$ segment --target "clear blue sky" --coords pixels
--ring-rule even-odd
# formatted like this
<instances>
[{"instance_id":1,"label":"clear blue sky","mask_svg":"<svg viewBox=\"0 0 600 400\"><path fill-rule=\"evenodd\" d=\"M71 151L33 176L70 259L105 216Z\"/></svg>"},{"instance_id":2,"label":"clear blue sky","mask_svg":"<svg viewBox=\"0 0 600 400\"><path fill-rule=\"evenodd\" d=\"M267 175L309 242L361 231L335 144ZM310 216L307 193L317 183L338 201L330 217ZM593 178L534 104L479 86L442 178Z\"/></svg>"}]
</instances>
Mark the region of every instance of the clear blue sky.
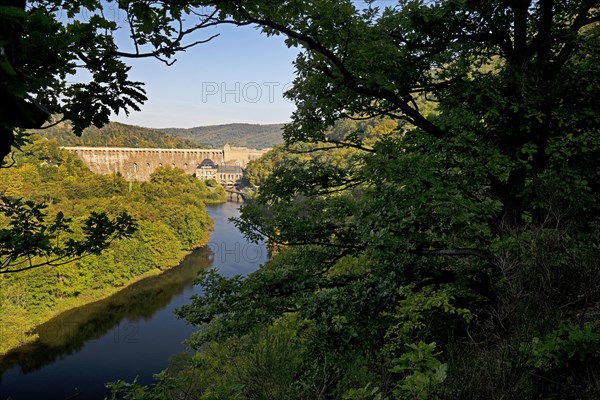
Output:
<instances>
[{"instance_id":1,"label":"clear blue sky","mask_svg":"<svg viewBox=\"0 0 600 400\"><path fill-rule=\"evenodd\" d=\"M176 56L178 61L173 66L167 66L156 59L126 60L133 67L130 73L131 79L145 82L148 99L140 112L132 112L128 118L124 115L113 116L112 120L135 125L157 128L168 127L190 127L238 122L259 123L275 123L288 122L295 105L282 97L283 90L292 82L294 75L293 62L298 50L286 48L283 37L267 37L252 27L241 27L227 26L216 29L207 29L200 38L219 32L220 36L205 44L201 44Z\"/></svg>"}]
</instances>

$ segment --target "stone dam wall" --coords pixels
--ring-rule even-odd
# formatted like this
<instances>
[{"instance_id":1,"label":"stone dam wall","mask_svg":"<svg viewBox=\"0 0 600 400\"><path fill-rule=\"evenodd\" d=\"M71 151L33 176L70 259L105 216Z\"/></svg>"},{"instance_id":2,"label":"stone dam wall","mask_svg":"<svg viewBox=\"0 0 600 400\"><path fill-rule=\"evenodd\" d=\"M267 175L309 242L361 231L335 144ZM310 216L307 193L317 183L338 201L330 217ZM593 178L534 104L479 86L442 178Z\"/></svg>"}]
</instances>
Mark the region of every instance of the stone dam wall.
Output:
<instances>
[{"instance_id":1,"label":"stone dam wall","mask_svg":"<svg viewBox=\"0 0 600 400\"><path fill-rule=\"evenodd\" d=\"M94 173L102 174L121 173L127 180L145 181L149 180L150 174L157 168L161 166L168 166L180 168L192 176L196 171L197 165L205 159L211 159L216 165L237 165L244 168L250 160L258 158L270 149L257 150L240 147L234 147L226 145L223 149L174 149L140 148L94 147L64 147L70 152L77 155Z\"/></svg>"}]
</instances>

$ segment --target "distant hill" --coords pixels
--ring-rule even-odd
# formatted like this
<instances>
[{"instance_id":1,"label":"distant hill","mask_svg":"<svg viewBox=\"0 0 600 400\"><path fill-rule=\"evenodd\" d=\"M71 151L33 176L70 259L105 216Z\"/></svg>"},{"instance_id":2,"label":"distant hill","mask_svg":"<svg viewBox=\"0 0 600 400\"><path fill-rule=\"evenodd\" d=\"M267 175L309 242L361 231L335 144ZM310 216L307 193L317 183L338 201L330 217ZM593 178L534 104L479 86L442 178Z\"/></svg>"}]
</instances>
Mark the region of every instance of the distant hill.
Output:
<instances>
[{"instance_id":1,"label":"distant hill","mask_svg":"<svg viewBox=\"0 0 600 400\"><path fill-rule=\"evenodd\" d=\"M99 129L94 127L86 128L80 138L72 132L71 126L67 121L50 128L34 131L44 137L55 140L62 146L123 147L146 148L209 148L214 146L207 145L206 142L191 140L181 136L177 136L153 129L113 122Z\"/></svg>"},{"instance_id":2,"label":"distant hill","mask_svg":"<svg viewBox=\"0 0 600 400\"><path fill-rule=\"evenodd\" d=\"M276 144L283 143L282 129L285 124L269 124L265 125L241 123L233 123L231 124L204 126L186 129L180 128L165 128L160 130L166 133L176 135L198 142L210 144L214 148L219 148L226 144L237 146L260 149L273 147Z\"/></svg>"}]
</instances>

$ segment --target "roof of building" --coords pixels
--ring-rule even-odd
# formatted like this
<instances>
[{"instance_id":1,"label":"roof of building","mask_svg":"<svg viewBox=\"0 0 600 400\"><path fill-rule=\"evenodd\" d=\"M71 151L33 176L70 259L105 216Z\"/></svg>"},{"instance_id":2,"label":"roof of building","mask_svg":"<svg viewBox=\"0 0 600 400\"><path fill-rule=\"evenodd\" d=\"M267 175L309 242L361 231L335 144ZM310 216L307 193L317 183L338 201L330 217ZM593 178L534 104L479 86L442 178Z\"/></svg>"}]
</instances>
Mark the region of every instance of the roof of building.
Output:
<instances>
[{"instance_id":1,"label":"roof of building","mask_svg":"<svg viewBox=\"0 0 600 400\"><path fill-rule=\"evenodd\" d=\"M242 173L243 171L241 167L239 166L223 165L221 165L217 167L219 172L228 173Z\"/></svg>"},{"instance_id":2,"label":"roof of building","mask_svg":"<svg viewBox=\"0 0 600 400\"><path fill-rule=\"evenodd\" d=\"M201 168L204 167L209 167L213 168L215 167L215 163L211 160L212 159L206 158L197 166Z\"/></svg>"}]
</instances>

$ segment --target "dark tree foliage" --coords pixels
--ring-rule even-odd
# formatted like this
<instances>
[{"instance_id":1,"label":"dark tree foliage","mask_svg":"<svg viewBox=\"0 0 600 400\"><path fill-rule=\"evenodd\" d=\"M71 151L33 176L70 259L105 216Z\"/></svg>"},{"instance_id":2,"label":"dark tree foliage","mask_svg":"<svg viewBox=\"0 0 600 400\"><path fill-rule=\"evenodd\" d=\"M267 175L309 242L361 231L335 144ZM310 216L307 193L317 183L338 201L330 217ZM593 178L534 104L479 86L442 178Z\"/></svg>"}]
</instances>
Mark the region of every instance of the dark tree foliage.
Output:
<instances>
[{"instance_id":1,"label":"dark tree foliage","mask_svg":"<svg viewBox=\"0 0 600 400\"><path fill-rule=\"evenodd\" d=\"M297 76L287 96L298 106L284 132L290 154L265 161L269 173L254 201L245 206L238 224L250 237L266 236L277 251L272 260L247 279L226 280L209 273L201 281L207 291L179 313L204 328L190 341L198 349L210 348L212 340L222 344L296 315L303 322L296 329L304 348L302 368L297 369L300 398L588 398L598 397L600 329L597 323L600 291L592 284L600 275L597 259L600 222L600 95L600 10L596 1L546 1L431 1L368 2L361 10L352 1L217 2L221 18L261 26L267 35L283 35L288 45L303 48L295 63ZM385 117L399 124L395 132L376 134L351 120ZM346 129L331 128L345 118Z\"/></svg>"}]
</instances>

